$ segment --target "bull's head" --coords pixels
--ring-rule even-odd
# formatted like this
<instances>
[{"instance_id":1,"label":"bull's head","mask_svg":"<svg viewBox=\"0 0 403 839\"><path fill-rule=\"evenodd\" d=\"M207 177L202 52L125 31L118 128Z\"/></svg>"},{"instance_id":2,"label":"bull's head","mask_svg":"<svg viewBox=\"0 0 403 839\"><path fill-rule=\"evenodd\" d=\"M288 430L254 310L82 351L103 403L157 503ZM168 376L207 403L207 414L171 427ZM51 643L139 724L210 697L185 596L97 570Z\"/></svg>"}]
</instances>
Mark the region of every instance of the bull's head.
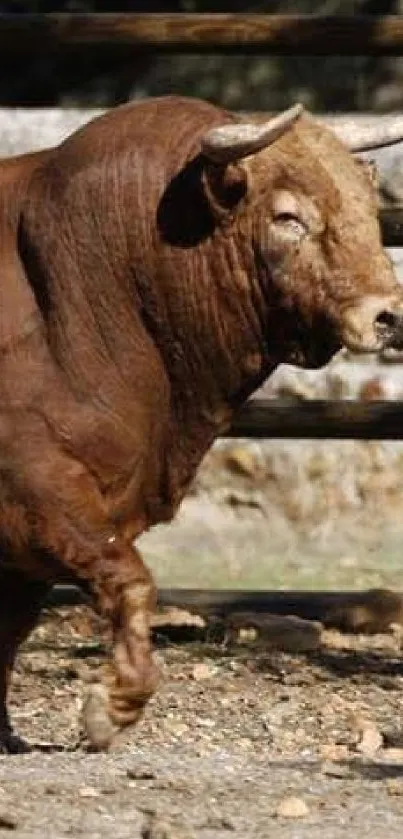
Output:
<instances>
[{"instance_id":1,"label":"bull's head","mask_svg":"<svg viewBox=\"0 0 403 839\"><path fill-rule=\"evenodd\" d=\"M209 161L206 170L206 187L218 213L226 214L239 229L242 239L253 244L253 259L269 312L268 323L269 340L288 348L284 359L302 365L315 366L325 363L342 344L357 352L373 352L388 347L402 348L403 344L403 289L397 282L389 259L382 247L378 217L378 197L370 166L350 153L397 141L403 134L401 117L392 126L388 121L386 133L371 138L367 128L364 135L351 124L334 123L331 130L296 106L262 124L245 122L231 123L211 129L202 139L202 151ZM274 310L277 317L269 318Z\"/></svg>"}]
</instances>

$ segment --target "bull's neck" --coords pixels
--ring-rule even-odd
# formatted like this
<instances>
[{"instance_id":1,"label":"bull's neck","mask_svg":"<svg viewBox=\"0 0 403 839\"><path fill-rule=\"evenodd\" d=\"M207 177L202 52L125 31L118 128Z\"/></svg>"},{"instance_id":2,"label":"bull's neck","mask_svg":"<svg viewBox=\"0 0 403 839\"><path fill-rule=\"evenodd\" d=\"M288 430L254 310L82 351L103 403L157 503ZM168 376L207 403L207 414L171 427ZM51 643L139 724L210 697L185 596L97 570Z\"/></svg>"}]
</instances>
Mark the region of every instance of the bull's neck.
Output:
<instances>
[{"instance_id":1,"label":"bull's neck","mask_svg":"<svg viewBox=\"0 0 403 839\"><path fill-rule=\"evenodd\" d=\"M259 285L253 274L253 255L225 231L221 231L189 253L176 253L163 264L168 267L168 284L164 275L166 335L161 334L160 328L155 322L152 326L171 384L173 433L176 447L183 448L188 459L190 450L196 465L214 438L230 425L234 412L261 383L275 365L270 363L265 345L264 303Z\"/></svg>"}]
</instances>

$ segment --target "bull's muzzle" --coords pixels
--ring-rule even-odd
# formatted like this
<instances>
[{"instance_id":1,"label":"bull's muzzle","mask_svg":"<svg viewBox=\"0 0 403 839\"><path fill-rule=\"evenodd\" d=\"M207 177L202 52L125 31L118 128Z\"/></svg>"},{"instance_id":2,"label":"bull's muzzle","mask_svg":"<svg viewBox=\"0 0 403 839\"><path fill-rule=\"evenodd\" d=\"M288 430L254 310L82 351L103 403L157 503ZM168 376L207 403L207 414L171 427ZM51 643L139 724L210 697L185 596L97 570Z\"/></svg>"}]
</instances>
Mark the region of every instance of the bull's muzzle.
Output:
<instances>
[{"instance_id":1,"label":"bull's muzzle","mask_svg":"<svg viewBox=\"0 0 403 839\"><path fill-rule=\"evenodd\" d=\"M382 343L382 348L391 348L397 350L403 349L403 312L395 312L387 310L382 310L376 318L375 323L375 328Z\"/></svg>"},{"instance_id":2,"label":"bull's muzzle","mask_svg":"<svg viewBox=\"0 0 403 839\"><path fill-rule=\"evenodd\" d=\"M342 342L353 352L377 352L386 348L403 349L403 296L398 298L369 295L344 311L341 320L340 330Z\"/></svg>"}]
</instances>

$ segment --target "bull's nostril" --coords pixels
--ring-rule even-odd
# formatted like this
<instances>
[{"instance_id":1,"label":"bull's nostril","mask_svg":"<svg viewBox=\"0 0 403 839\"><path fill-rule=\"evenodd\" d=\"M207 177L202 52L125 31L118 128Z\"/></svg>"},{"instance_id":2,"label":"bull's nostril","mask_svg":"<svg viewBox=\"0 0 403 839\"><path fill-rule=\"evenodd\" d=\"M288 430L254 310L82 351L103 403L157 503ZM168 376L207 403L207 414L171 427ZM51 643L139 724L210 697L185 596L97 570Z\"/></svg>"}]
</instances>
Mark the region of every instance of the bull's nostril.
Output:
<instances>
[{"instance_id":1,"label":"bull's nostril","mask_svg":"<svg viewBox=\"0 0 403 839\"><path fill-rule=\"evenodd\" d=\"M403 347L403 313L390 311L386 310L382 310L376 317L374 322L378 340L380 340L384 349L391 348L400 351Z\"/></svg>"},{"instance_id":2,"label":"bull's nostril","mask_svg":"<svg viewBox=\"0 0 403 839\"><path fill-rule=\"evenodd\" d=\"M386 310L382 310L376 317L375 320L375 324L381 327L388 329L393 329L397 324L398 317L392 312Z\"/></svg>"}]
</instances>

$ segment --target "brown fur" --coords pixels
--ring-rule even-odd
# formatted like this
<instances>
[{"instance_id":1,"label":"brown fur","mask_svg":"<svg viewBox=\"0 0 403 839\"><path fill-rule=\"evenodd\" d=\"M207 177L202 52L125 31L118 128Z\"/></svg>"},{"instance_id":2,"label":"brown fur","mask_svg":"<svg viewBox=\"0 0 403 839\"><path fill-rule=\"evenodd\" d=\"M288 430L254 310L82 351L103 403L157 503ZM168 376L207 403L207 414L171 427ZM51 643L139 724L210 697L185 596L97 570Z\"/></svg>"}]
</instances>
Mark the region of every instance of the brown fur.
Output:
<instances>
[{"instance_id":1,"label":"brown fur","mask_svg":"<svg viewBox=\"0 0 403 839\"><path fill-rule=\"evenodd\" d=\"M86 727L96 746L107 745L116 728L136 721L156 682L147 633L154 596L153 581L131 541L148 527L173 516L203 455L216 436L230 423L233 412L282 360L316 366L325 363L341 345L347 312L373 295L402 304L402 296L380 243L375 194L365 171L330 133L306 116L270 148L229 167L208 163L199 153L201 135L212 126L232 121L235 117L205 102L168 97L120 107L89 124L55 149L0 164L0 240L1 244L0 323L0 436L1 561L6 588L0 589L5 637L0 667L3 674L3 726L6 748L10 738L5 706L6 678L16 647L35 621L39 591L68 573L90 585L100 608L110 619L114 638L114 658L107 689L93 692L86 706ZM280 189L296 195L308 232L299 243L288 225L273 220L273 201ZM2 605L10 585L15 603L9 615ZM25 605L32 585L32 615Z\"/></svg>"}]
</instances>

